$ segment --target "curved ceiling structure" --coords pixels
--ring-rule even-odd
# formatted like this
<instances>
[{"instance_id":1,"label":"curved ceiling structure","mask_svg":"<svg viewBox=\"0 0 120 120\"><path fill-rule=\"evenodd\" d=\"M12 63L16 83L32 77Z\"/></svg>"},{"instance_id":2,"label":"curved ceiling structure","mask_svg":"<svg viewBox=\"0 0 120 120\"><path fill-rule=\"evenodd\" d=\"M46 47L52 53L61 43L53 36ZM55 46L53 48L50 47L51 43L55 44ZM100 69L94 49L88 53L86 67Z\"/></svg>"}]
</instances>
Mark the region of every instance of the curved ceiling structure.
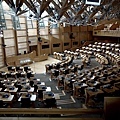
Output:
<instances>
[{"instance_id":1,"label":"curved ceiling structure","mask_svg":"<svg viewBox=\"0 0 120 120\"><path fill-rule=\"evenodd\" d=\"M40 20L43 13L44 15L44 11L46 11L50 17L49 21L50 20L57 22L65 22L71 25L88 25L86 24L95 25L100 24L102 20L108 21L112 19L120 19L120 0L101 0L100 5L98 5L86 4L86 0L2 0L0 1L5 1L14 12L17 16L21 15L29 11L30 11L34 14L30 15L33 16L39 20L39 18ZM27 6L23 9L23 5ZM45 16L43 17L47 17L49 16ZM99 0L94 0L97 1Z\"/></svg>"}]
</instances>

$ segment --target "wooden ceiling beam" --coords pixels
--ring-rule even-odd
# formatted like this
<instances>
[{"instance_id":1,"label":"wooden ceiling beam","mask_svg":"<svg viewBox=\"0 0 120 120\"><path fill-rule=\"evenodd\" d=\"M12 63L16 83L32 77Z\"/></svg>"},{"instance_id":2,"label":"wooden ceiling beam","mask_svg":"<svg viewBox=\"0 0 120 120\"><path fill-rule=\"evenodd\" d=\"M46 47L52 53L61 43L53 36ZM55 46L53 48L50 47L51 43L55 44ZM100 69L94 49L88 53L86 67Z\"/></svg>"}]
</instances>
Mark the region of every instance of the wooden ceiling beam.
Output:
<instances>
[{"instance_id":1,"label":"wooden ceiling beam","mask_svg":"<svg viewBox=\"0 0 120 120\"><path fill-rule=\"evenodd\" d=\"M71 0L68 4L68 0L66 0L63 7L61 9L59 13L60 19L62 17L71 6L74 2L76 0Z\"/></svg>"},{"instance_id":2,"label":"wooden ceiling beam","mask_svg":"<svg viewBox=\"0 0 120 120\"><path fill-rule=\"evenodd\" d=\"M68 9L70 9L72 13L76 14L75 10L71 8Z\"/></svg>"},{"instance_id":3,"label":"wooden ceiling beam","mask_svg":"<svg viewBox=\"0 0 120 120\"><path fill-rule=\"evenodd\" d=\"M111 24L117 22L119 25L120 23L120 19L116 18L117 19L105 20L107 19L99 21L98 24Z\"/></svg>"},{"instance_id":4,"label":"wooden ceiling beam","mask_svg":"<svg viewBox=\"0 0 120 120\"><path fill-rule=\"evenodd\" d=\"M26 0L24 0L24 2L29 9L36 15L37 11L34 5L33 5L29 2Z\"/></svg>"},{"instance_id":5,"label":"wooden ceiling beam","mask_svg":"<svg viewBox=\"0 0 120 120\"><path fill-rule=\"evenodd\" d=\"M4 0L8 5L10 8L15 8L15 4L14 4L13 0Z\"/></svg>"},{"instance_id":6,"label":"wooden ceiling beam","mask_svg":"<svg viewBox=\"0 0 120 120\"><path fill-rule=\"evenodd\" d=\"M60 6L57 5L55 1L52 1L53 6L54 4L55 9L59 11L61 9Z\"/></svg>"},{"instance_id":7,"label":"wooden ceiling beam","mask_svg":"<svg viewBox=\"0 0 120 120\"><path fill-rule=\"evenodd\" d=\"M84 4L80 7L82 8L77 12L76 16L77 16L83 13L84 11L87 7L88 6Z\"/></svg>"},{"instance_id":8,"label":"wooden ceiling beam","mask_svg":"<svg viewBox=\"0 0 120 120\"><path fill-rule=\"evenodd\" d=\"M41 6L40 6L40 17L44 11L46 10L46 8L49 6L50 2L52 2L53 0L48 0L48 1L45 1L44 0L41 2ZM44 2L43 1L44 1Z\"/></svg>"}]
</instances>

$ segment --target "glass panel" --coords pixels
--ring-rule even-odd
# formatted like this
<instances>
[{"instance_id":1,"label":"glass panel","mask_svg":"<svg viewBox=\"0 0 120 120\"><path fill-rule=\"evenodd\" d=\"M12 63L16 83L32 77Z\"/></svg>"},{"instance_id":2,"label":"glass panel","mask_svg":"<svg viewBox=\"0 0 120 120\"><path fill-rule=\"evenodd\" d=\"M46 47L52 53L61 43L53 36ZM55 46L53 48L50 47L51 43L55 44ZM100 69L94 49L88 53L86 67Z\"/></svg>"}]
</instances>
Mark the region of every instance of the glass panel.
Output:
<instances>
[{"instance_id":1,"label":"glass panel","mask_svg":"<svg viewBox=\"0 0 120 120\"><path fill-rule=\"evenodd\" d=\"M26 36L26 31L20 30L22 31L17 31L17 36Z\"/></svg>"},{"instance_id":2,"label":"glass panel","mask_svg":"<svg viewBox=\"0 0 120 120\"><path fill-rule=\"evenodd\" d=\"M15 47L14 46L12 47L7 47L5 48L6 54L6 56L10 56L15 55Z\"/></svg>"},{"instance_id":3,"label":"glass panel","mask_svg":"<svg viewBox=\"0 0 120 120\"><path fill-rule=\"evenodd\" d=\"M26 22L25 18L19 18L20 23L26 23Z\"/></svg>"},{"instance_id":4,"label":"glass panel","mask_svg":"<svg viewBox=\"0 0 120 120\"><path fill-rule=\"evenodd\" d=\"M12 21L10 20L6 20L6 23L7 29L12 29L13 27Z\"/></svg>"},{"instance_id":5,"label":"glass panel","mask_svg":"<svg viewBox=\"0 0 120 120\"><path fill-rule=\"evenodd\" d=\"M3 30L4 38L9 38L14 37L13 30Z\"/></svg>"},{"instance_id":6,"label":"glass panel","mask_svg":"<svg viewBox=\"0 0 120 120\"><path fill-rule=\"evenodd\" d=\"M37 29L28 29L28 36L33 36L37 35Z\"/></svg>"},{"instance_id":7,"label":"glass panel","mask_svg":"<svg viewBox=\"0 0 120 120\"><path fill-rule=\"evenodd\" d=\"M26 48L27 44L28 43L22 43L20 44L19 42L18 47L19 48Z\"/></svg>"},{"instance_id":8,"label":"glass panel","mask_svg":"<svg viewBox=\"0 0 120 120\"><path fill-rule=\"evenodd\" d=\"M19 44L21 42L26 42L26 37L18 37L17 39Z\"/></svg>"},{"instance_id":9,"label":"glass panel","mask_svg":"<svg viewBox=\"0 0 120 120\"><path fill-rule=\"evenodd\" d=\"M14 38L6 38L8 39L4 39L4 41L6 46L15 46L15 42Z\"/></svg>"}]
</instances>

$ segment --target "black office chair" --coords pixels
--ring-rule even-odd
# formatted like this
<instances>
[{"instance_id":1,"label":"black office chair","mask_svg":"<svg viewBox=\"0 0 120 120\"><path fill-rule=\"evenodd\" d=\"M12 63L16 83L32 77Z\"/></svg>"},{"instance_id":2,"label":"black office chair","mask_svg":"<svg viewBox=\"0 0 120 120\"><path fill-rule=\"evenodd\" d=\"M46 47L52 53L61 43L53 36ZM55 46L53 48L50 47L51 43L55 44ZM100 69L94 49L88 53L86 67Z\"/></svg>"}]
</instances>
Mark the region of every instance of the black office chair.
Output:
<instances>
[{"instance_id":1,"label":"black office chair","mask_svg":"<svg viewBox=\"0 0 120 120\"><path fill-rule=\"evenodd\" d=\"M30 86L33 87L34 86L34 82L32 81L30 81Z\"/></svg>"},{"instance_id":2,"label":"black office chair","mask_svg":"<svg viewBox=\"0 0 120 120\"><path fill-rule=\"evenodd\" d=\"M45 89L41 90L38 90L38 96L39 98L43 98L43 91L45 91Z\"/></svg>"},{"instance_id":3,"label":"black office chair","mask_svg":"<svg viewBox=\"0 0 120 120\"><path fill-rule=\"evenodd\" d=\"M18 88L17 92L20 92L22 88L22 86L20 85L15 86Z\"/></svg>"},{"instance_id":4,"label":"black office chair","mask_svg":"<svg viewBox=\"0 0 120 120\"><path fill-rule=\"evenodd\" d=\"M55 98L50 98L52 99L47 99L44 101L47 108L56 107L56 102Z\"/></svg>"},{"instance_id":5,"label":"black office chair","mask_svg":"<svg viewBox=\"0 0 120 120\"><path fill-rule=\"evenodd\" d=\"M1 99L0 102L0 108L7 108L8 106L8 104L4 103Z\"/></svg>"},{"instance_id":6,"label":"black office chair","mask_svg":"<svg viewBox=\"0 0 120 120\"><path fill-rule=\"evenodd\" d=\"M59 70L55 70L53 75L56 77L59 75Z\"/></svg>"},{"instance_id":7,"label":"black office chair","mask_svg":"<svg viewBox=\"0 0 120 120\"><path fill-rule=\"evenodd\" d=\"M55 69L59 69L60 67L60 63L57 63Z\"/></svg>"},{"instance_id":8,"label":"black office chair","mask_svg":"<svg viewBox=\"0 0 120 120\"><path fill-rule=\"evenodd\" d=\"M24 71L27 73L28 70L30 70L32 69L28 66L24 66Z\"/></svg>"},{"instance_id":9,"label":"black office chair","mask_svg":"<svg viewBox=\"0 0 120 120\"><path fill-rule=\"evenodd\" d=\"M30 98L28 97L26 98L21 98L21 107L24 108L30 108Z\"/></svg>"},{"instance_id":10,"label":"black office chair","mask_svg":"<svg viewBox=\"0 0 120 120\"><path fill-rule=\"evenodd\" d=\"M32 75L32 73L31 72L27 72L27 78L29 79Z\"/></svg>"},{"instance_id":11,"label":"black office chair","mask_svg":"<svg viewBox=\"0 0 120 120\"><path fill-rule=\"evenodd\" d=\"M82 70L84 68L84 64L80 65L78 65L78 70Z\"/></svg>"},{"instance_id":12,"label":"black office chair","mask_svg":"<svg viewBox=\"0 0 120 120\"><path fill-rule=\"evenodd\" d=\"M20 78L21 76L21 72L17 72L19 73L16 73L16 78Z\"/></svg>"},{"instance_id":13,"label":"black office chair","mask_svg":"<svg viewBox=\"0 0 120 120\"><path fill-rule=\"evenodd\" d=\"M11 68L14 66L9 66L7 67L8 71L13 72L11 71L15 71L15 70Z\"/></svg>"},{"instance_id":14,"label":"black office chair","mask_svg":"<svg viewBox=\"0 0 120 120\"><path fill-rule=\"evenodd\" d=\"M37 92L38 86L36 85L34 85L34 92Z\"/></svg>"},{"instance_id":15,"label":"black office chair","mask_svg":"<svg viewBox=\"0 0 120 120\"><path fill-rule=\"evenodd\" d=\"M67 75L67 73L68 75L70 70L68 68L64 70L63 74Z\"/></svg>"}]
</instances>

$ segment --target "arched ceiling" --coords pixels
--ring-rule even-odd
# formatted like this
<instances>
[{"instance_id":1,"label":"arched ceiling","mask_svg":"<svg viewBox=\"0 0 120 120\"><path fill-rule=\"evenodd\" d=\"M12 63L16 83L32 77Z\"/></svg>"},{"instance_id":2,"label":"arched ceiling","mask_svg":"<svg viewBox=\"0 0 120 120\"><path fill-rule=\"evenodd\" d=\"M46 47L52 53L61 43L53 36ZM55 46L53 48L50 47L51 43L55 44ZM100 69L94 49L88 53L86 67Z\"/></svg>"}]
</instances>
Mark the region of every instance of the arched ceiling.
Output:
<instances>
[{"instance_id":1,"label":"arched ceiling","mask_svg":"<svg viewBox=\"0 0 120 120\"><path fill-rule=\"evenodd\" d=\"M14 11L17 16L21 15L29 11L30 10L38 20L39 20L44 12L45 10L51 18L48 20L53 20L57 22L65 22L71 25L88 25L86 24L96 25L102 22L103 20L108 21L112 19L120 19L120 0L101 0L101 4L99 5L98 6L85 4L85 0L2 0L0 1L5 1L9 6ZM28 7L24 9L23 8L22 6L25 4Z\"/></svg>"}]
</instances>

